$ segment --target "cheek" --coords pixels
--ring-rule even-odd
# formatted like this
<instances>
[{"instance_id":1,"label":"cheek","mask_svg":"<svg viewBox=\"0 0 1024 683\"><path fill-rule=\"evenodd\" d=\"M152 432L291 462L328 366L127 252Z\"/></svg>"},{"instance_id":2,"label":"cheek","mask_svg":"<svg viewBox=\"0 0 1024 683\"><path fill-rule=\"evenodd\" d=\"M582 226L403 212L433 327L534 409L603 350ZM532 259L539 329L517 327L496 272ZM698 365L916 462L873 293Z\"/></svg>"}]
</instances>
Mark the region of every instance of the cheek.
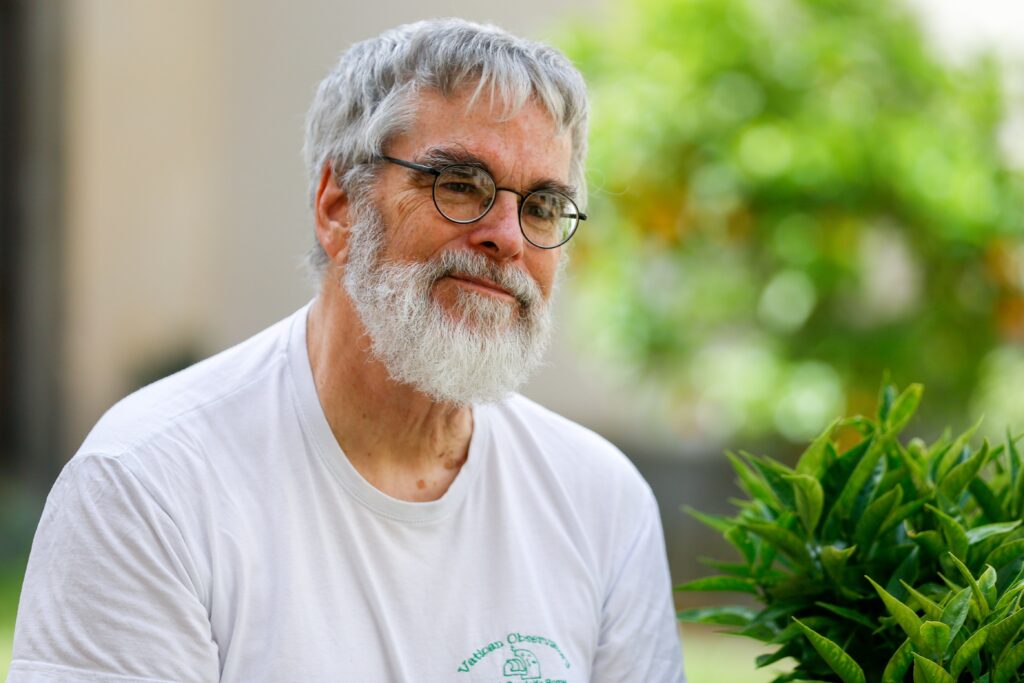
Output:
<instances>
[{"instance_id":1,"label":"cheek","mask_svg":"<svg viewBox=\"0 0 1024 683\"><path fill-rule=\"evenodd\" d=\"M529 267L530 272L540 287L545 298L549 297L553 288L559 270L560 250L542 252L530 260Z\"/></svg>"},{"instance_id":2,"label":"cheek","mask_svg":"<svg viewBox=\"0 0 1024 683\"><path fill-rule=\"evenodd\" d=\"M428 232L423 229L433 221L436 211L430 195L423 197L421 193L407 193L395 198L391 203L388 210L383 214L387 242L393 246L406 245Z\"/></svg>"},{"instance_id":3,"label":"cheek","mask_svg":"<svg viewBox=\"0 0 1024 683\"><path fill-rule=\"evenodd\" d=\"M392 205L395 216L400 222L414 216L426 209L434 211L432 199L429 193L425 194L421 192L411 192L402 194L396 198Z\"/></svg>"}]
</instances>

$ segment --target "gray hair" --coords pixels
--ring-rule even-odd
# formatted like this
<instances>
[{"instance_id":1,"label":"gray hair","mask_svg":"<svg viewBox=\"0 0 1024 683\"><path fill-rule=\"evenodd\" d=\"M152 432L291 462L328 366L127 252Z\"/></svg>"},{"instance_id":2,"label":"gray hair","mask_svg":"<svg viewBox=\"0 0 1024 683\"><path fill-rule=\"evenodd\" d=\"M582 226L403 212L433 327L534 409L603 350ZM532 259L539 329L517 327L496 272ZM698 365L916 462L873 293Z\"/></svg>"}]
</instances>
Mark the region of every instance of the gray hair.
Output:
<instances>
[{"instance_id":1,"label":"gray hair","mask_svg":"<svg viewBox=\"0 0 1024 683\"><path fill-rule=\"evenodd\" d=\"M582 205L586 201L585 166L588 106L583 77L564 55L552 47L518 38L497 27L455 19L436 19L404 25L354 45L342 55L332 71L321 81L307 116L303 154L309 178L310 200L313 204L323 168L328 163L343 189L352 197L372 190L378 158L389 141L413 125L416 92L429 89L447 97L467 86L475 86L470 105L485 92L500 106L502 117L513 117L530 99L538 102L548 111L560 132L569 131L572 145L570 180L579 190ZM329 260L316 239L307 259L312 272L320 280Z\"/></svg>"}]
</instances>

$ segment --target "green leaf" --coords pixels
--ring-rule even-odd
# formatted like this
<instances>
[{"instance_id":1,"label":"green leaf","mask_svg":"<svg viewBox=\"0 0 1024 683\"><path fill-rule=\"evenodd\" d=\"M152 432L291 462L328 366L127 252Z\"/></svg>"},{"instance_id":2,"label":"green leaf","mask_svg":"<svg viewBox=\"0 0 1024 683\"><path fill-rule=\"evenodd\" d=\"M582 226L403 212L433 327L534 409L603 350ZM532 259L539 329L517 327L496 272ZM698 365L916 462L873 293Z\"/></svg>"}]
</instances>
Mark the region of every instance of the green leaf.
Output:
<instances>
[{"instance_id":1,"label":"green leaf","mask_svg":"<svg viewBox=\"0 0 1024 683\"><path fill-rule=\"evenodd\" d=\"M677 617L680 621L691 623L736 626L744 626L751 622L756 616L756 611L752 609L738 606L718 606L720 607L698 608L683 610L677 613Z\"/></svg>"},{"instance_id":2,"label":"green leaf","mask_svg":"<svg viewBox=\"0 0 1024 683\"><path fill-rule=\"evenodd\" d=\"M872 440L869 438L861 441L836 457L828 466L825 473L820 479L826 494L825 500L826 508L830 505L834 505L842 488L846 485L850 476L858 463L862 460L871 444Z\"/></svg>"},{"instance_id":3,"label":"green leaf","mask_svg":"<svg viewBox=\"0 0 1024 683\"><path fill-rule=\"evenodd\" d=\"M869 577L865 577L878 593L890 614L904 631L915 647L921 648L920 636L921 620L912 609L897 599Z\"/></svg>"},{"instance_id":4,"label":"green leaf","mask_svg":"<svg viewBox=\"0 0 1024 683\"><path fill-rule=\"evenodd\" d=\"M942 530L949 552L962 561L966 559L966 555L969 544L968 538L966 532L962 526L953 518L932 505L926 505L925 507L934 514Z\"/></svg>"},{"instance_id":5,"label":"green leaf","mask_svg":"<svg viewBox=\"0 0 1024 683\"><path fill-rule=\"evenodd\" d=\"M1024 661L1024 642L1020 642L1004 651L1003 655L997 659L994 673L992 679L994 683L1008 683L1015 678L1015 674Z\"/></svg>"},{"instance_id":6,"label":"green leaf","mask_svg":"<svg viewBox=\"0 0 1024 683\"><path fill-rule=\"evenodd\" d=\"M980 618L984 619L988 614L991 606L989 605L985 594L972 574L963 562L950 552L948 557L968 584L972 591L980 614Z\"/></svg>"},{"instance_id":7,"label":"green leaf","mask_svg":"<svg viewBox=\"0 0 1024 683\"><path fill-rule=\"evenodd\" d=\"M903 683L906 674L913 662L913 652L911 641L907 638L891 657L883 673L882 683Z\"/></svg>"},{"instance_id":8,"label":"green leaf","mask_svg":"<svg viewBox=\"0 0 1024 683\"><path fill-rule=\"evenodd\" d=\"M904 585L916 583L920 569L920 550L918 546L912 546L910 550L894 571L885 587L888 592L901 599L903 598Z\"/></svg>"},{"instance_id":9,"label":"green leaf","mask_svg":"<svg viewBox=\"0 0 1024 683\"><path fill-rule=\"evenodd\" d=\"M777 555L777 550L770 542L758 541L757 545L758 551L757 561L755 565L755 573L758 577L765 576L771 572L773 564Z\"/></svg>"},{"instance_id":10,"label":"green leaf","mask_svg":"<svg viewBox=\"0 0 1024 683\"><path fill-rule=\"evenodd\" d=\"M862 549L862 553L867 553L876 540L876 533L888 516L894 507L899 506L902 500L903 491L901 487L897 486L878 498L869 505L857 522L854 534L854 540L857 546Z\"/></svg>"},{"instance_id":11,"label":"green leaf","mask_svg":"<svg viewBox=\"0 0 1024 683\"><path fill-rule=\"evenodd\" d=\"M984 627L973 634L960 647L952 659L950 665L950 673L956 680L973 657L979 653L986 640L988 633L988 628Z\"/></svg>"},{"instance_id":12,"label":"green leaf","mask_svg":"<svg viewBox=\"0 0 1024 683\"><path fill-rule=\"evenodd\" d=\"M929 620L922 622L919 633L920 635L921 649L933 660L940 660L951 640L951 629L949 625L942 622Z\"/></svg>"},{"instance_id":13,"label":"green leaf","mask_svg":"<svg viewBox=\"0 0 1024 683\"><path fill-rule=\"evenodd\" d=\"M918 533L908 532L908 535L912 541L933 557L938 557L948 552L948 547L944 539L942 534L934 530L928 530Z\"/></svg>"},{"instance_id":14,"label":"green leaf","mask_svg":"<svg viewBox=\"0 0 1024 683\"><path fill-rule=\"evenodd\" d=\"M1020 519L1011 522L993 523L973 528L966 531L967 538L970 545L973 545L988 538L1007 534L1013 531L1022 523Z\"/></svg>"},{"instance_id":15,"label":"green leaf","mask_svg":"<svg viewBox=\"0 0 1024 683\"><path fill-rule=\"evenodd\" d=\"M1024 581L1019 580L1019 577L1011 583L1010 587L1005 590L996 605L993 611L1002 614L1007 613L1012 603L1017 600L1024 590Z\"/></svg>"},{"instance_id":16,"label":"green leaf","mask_svg":"<svg viewBox=\"0 0 1024 683\"><path fill-rule=\"evenodd\" d=\"M802 567L809 568L812 564L809 552L804 541L791 531L777 524L763 521L742 521L742 526L750 532L761 537L793 560Z\"/></svg>"},{"instance_id":17,"label":"green leaf","mask_svg":"<svg viewBox=\"0 0 1024 683\"><path fill-rule=\"evenodd\" d=\"M1024 624L1024 610L1019 609L996 623L988 625L989 633L984 649L995 659L999 659L1007 645L1015 639Z\"/></svg>"},{"instance_id":18,"label":"green leaf","mask_svg":"<svg viewBox=\"0 0 1024 683\"><path fill-rule=\"evenodd\" d=\"M987 440L980 450L967 460L953 467L941 480L939 486L939 491L947 499L955 502L986 463L989 452Z\"/></svg>"},{"instance_id":19,"label":"green leaf","mask_svg":"<svg viewBox=\"0 0 1024 683\"><path fill-rule=\"evenodd\" d=\"M897 486L904 486L909 483L909 478L910 472L908 467L898 461L890 459L891 460L884 460L886 467L884 474L877 482L874 488L873 497L875 498ZM897 442L891 442L891 446L894 451L897 447Z\"/></svg>"},{"instance_id":20,"label":"green leaf","mask_svg":"<svg viewBox=\"0 0 1024 683\"><path fill-rule=\"evenodd\" d=\"M770 458L756 455L741 450L740 455L761 474L762 478L769 486L786 509L792 509L795 503L791 485L784 480L795 473L791 468Z\"/></svg>"},{"instance_id":21,"label":"green leaf","mask_svg":"<svg viewBox=\"0 0 1024 683\"><path fill-rule=\"evenodd\" d=\"M1020 539L1003 544L992 551L985 559L984 563L998 568L1002 567L1019 558L1024 556L1024 539Z\"/></svg>"},{"instance_id":22,"label":"green leaf","mask_svg":"<svg viewBox=\"0 0 1024 683\"><path fill-rule=\"evenodd\" d=\"M685 512L699 521L724 535L735 526L735 523L731 520L722 516L706 514L687 505L680 508Z\"/></svg>"},{"instance_id":23,"label":"green leaf","mask_svg":"<svg viewBox=\"0 0 1024 683\"><path fill-rule=\"evenodd\" d=\"M859 595L847 586L847 578L845 568L849 559L857 550L856 545L841 549L835 546L824 546L820 552L820 558L826 574L833 582L840 595L849 599L856 599Z\"/></svg>"},{"instance_id":24,"label":"green leaf","mask_svg":"<svg viewBox=\"0 0 1024 683\"><path fill-rule=\"evenodd\" d=\"M773 582L765 589L771 601L810 600L824 592L825 586L820 580L814 579L802 574L791 574Z\"/></svg>"},{"instance_id":25,"label":"green leaf","mask_svg":"<svg viewBox=\"0 0 1024 683\"><path fill-rule=\"evenodd\" d=\"M745 563L725 562L705 557L701 557L697 560L702 564L727 575L750 579L754 578L750 566Z\"/></svg>"},{"instance_id":26,"label":"green leaf","mask_svg":"<svg viewBox=\"0 0 1024 683\"><path fill-rule=\"evenodd\" d=\"M955 679L944 669L939 665L932 661L915 653L914 656L914 683L956 683Z\"/></svg>"},{"instance_id":27,"label":"green leaf","mask_svg":"<svg viewBox=\"0 0 1024 683\"><path fill-rule=\"evenodd\" d=\"M1016 447L1016 442L1020 440L1021 436L1014 437L1008 426L1006 432L1006 442L1007 452L1010 457L1013 471L1024 469L1024 461L1021 457L1019 452Z\"/></svg>"},{"instance_id":28,"label":"green leaf","mask_svg":"<svg viewBox=\"0 0 1024 683\"><path fill-rule=\"evenodd\" d=\"M923 498L895 507L891 511L879 530L880 535L889 531L892 527L897 525L928 504L928 499Z\"/></svg>"},{"instance_id":29,"label":"green leaf","mask_svg":"<svg viewBox=\"0 0 1024 683\"><path fill-rule=\"evenodd\" d=\"M753 564L757 557L757 549L756 545L744 529L738 526L734 526L724 534L724 538L735 547L742 555L745 561L749 564Z\"/></svg>"},{"instance_id":30,"label":"green leaf","mask_svg":"<svg viewBox=\"0 0 1024 683\"><path fill-rule=\"evenodd\" d=\"M878 411L878 418L879 422L884 424L888 422L890 412L897 396L896 391L896 387L888 382L889 376L888 370L884 374L883 385L880 392Z\"/></svg>"},{"instance_id":31,"label":"green leaf","mask_svg":"<svg viewBox=\"0 0 1024 683\"><path fill-rule=\"evenodd\" d=\"M857 463L842 489L830 514L835 515L842 519L850 512L857 497L869 479L884 451L882 438L874 437L870 442L864 454Z\"/></svg>"},{"instance_id":32,"label":"green leaf","mask_svg":"<svg viewBox=\"0 0 1024 683\"><path fill-rule=\"evenodd\" d=\"M821 559L827 573L838 582L843 581L843 570L852 554L856 551L857 547L853 546L842 548L832 545L821 548Z\"/></svg>"},{"instance_id":33,"label":"green leaf","mask_svg":"<svg viewBox=\"0 0 1024 683\"><path fill-rule=\"evenodd\" d=\"M1024 463L1016 446L1016 442L1020 437L1013 438L1008 428L1007 430L1007 451L1011 461L1013 476L1013 487L1009 504L1010 511L1013 516L1018 516L1021 512L1022 504L1024 504Z\"/></svg>"},{"instance_id":34,"label":"green leaf","mask_svg":"<svg viewBox=\"0 0 1024 683\"><path fill-rule=\"evenodd\" d=\"M826 663L840 678L845 683L866 683L866 677L861 667L841 648L835 643L794 618L795 623L799 626L812 645Z\"/></svg>"},{"instance_id":35,"label":"green leaf","mask_svg":"<svg viewBox=\"0 0 1024 683\"><path fill-rule=\"evenodd\" d=\"M972 592L970 588L965 588L955 594L943 608L940 620L949 626L951 631L950 638L955 637L965 622L969 609Z\"/></svg>"},{"instance_id":36,"label":"green leaf","mask_svg":"<svg viewBox=\"0 0 1024 683\"><path fill-rule=\"evenodd\" d=\"M757 593L756 584L750 580L732 576L721 575L699 578L675 587L675 591L722 591L752 593Z\"/></svg>"},{"instance_id":37,"label":"green leaf","mask_svg":"<svg viewBox=\"0 0 1024 683\"><path fill-rule=\"evenodd\" d=\"M821 477L827 465L826 456L827 451L826 446L829 444L832 434L840 420L835 420L811 443L798 460L795 469L798 474L812 477L816 479Z\"/></svg>"},{"instance_id":38,"label":"green leaf","mask_svg":"<svg viewBox=\"0 0 1024 683\"><path fill-rule=\"evenodd\" d=\"M824 602L816 602L815 604L829 611L842 617L855 622L871 630L877 629L878 624L864 615L862 612L848 608L831 604Z\"/></svg>"},{"instance_id":39,"label":"green leaf","mask_svg":"<svg viewBox=\"0 0 1024 683\"><path fill-rule=\"evenodd\" d=\"M794 656L798 656L803 652L805 648L790 643L788 643L774 652L768 654L760 655L755 658L755 663L757 668L762 668L770 665L787 657Z\"/></svg>"},{"instance_id":40,"label":"green leaf","mask_svg":"<svg viewBox=\"0 0 1024 683\"><path fill-rule=\"evenodd\" d=\"M943 454L948 451L953 442L951 428L947 426L940 437L930 446L926 448L926 457L923 459L928 462L933 462ZM923 447L923 443L917 439L913 439L909 445L913 447L917 441Z\"/></svg>"},{"instance_id":41,"label":"green leaf","mask_svg":"<svg viewBox=\"0 0 1024 683\"><path fill-rule=\"evenodd\" d=\"M786 615L780 614L771 619L774 624L783 615L788 622L787 626L778 633L772 642L775 643L789 643L797 639L801 648L806 650L806 640L802 631L796 623L791 620L792 615L789 613L795 610L786 610ZM830 625L831 621L830 617L820 616L807 616L805 619L805 624L813 628L826 628Z\"/></svg>"},{"instance_id":42,"label":"green leaf","mask_svg":"<svg viewBox=\"0 0 1024 683\"><path fill-rule=\"evenodd\" d=\"M927 483L925 471L925 464L927 460L927 450L924 445L919 439L914 438L905 449L897 440L896 452L903 466L911 473L914 486L918 489L923 488Z\"/></svg>"},{"instance_id":43,"label":"green leaf","mask_svg":"<svg viewBox=\"0 0 1024 683\"><path fill-rule=\"evenodd\" d=\"M765 643L771 643L776 635L776 629L770 626L755 621L729 634L758 640Z\"/></svg>"},{"instance_id":44,"label":"green leaf","mask_svg":"<svg viewBox=\"0 0 1024 683\"><path fill-rule=\"evenodd\" d=\"M920 384L912 384L905 389L893 403L885 419L886 431L892 434L898 433L904 428L918 408L924 387Z\"/></svg>"},{"instance_id":45,"label":"green leaf","mask_svg":"<svg viewBox=\"0 0 1024 683\"><path fill-rule=\"evenodd\" d=\"M978 579L978 583L979 587L986 599L986 603L990 606L994 606L998 598L998 593L996 588L997 574L994 568L990 566L986 566L986 568Z\"/></svg>"},{"instance_id":46,"label":"green leaf","mask_svg":"<svg viewBox=\"0 0 1024 683\"><path fill-rule=\"evenodd\" d=\"M907 591L917 602L921 607L929 619L936 620L942 620L943 608L939 605L907 583L901 582L903 586Z\"/></svg>"},{"instance_id":47,"label":"green leaf","mask_svg":"<svg viewBox=\"0 0 1024 683\"><path fill-rule=\"evenodd\" d=\"M823 491L819 481L811 475L796 474L784 477L792 486L798 514L807 533L807 538L812 538L821 515L823 504Z\"/></svg>"},{"instance_id":48,"label":"green leaf","mask_svg":"<svg viewBox=\"0 0 1024 683\"><path fill-rule=\"evenodd\" d=\"M986 518L994 522L1000 521L1006 518L1007 514L998 498L986 482L980 478L973 478L969 485L969 490L971 494L975 499L982 510Z\"/></svg>"},{"instance_id":49,"label":"green leaf","mask_svg":"<svg viewBox=\"0 0 1024 683\"><path fill-rule=\"evenodd\" d=\"M969 442L982 423L980 418L972 427L957 437L938 461L935 473L935 480L942 482L949 471L958 464L965 448L969 449Z\"/></svg>"},{"instance_id":50,"label":"green leaf","mask_svg":"<svg viewBox=\"0 0 1024 683\"><path fill-rule=\"evenodd\" d=\"M738 456L730 452L726 452L725 455L732 465L738 476L740 486L750 498L761 502L776 511L783 511L784 507L775 493L759 473L752 468Z\"/></svg>"}]
</instances>

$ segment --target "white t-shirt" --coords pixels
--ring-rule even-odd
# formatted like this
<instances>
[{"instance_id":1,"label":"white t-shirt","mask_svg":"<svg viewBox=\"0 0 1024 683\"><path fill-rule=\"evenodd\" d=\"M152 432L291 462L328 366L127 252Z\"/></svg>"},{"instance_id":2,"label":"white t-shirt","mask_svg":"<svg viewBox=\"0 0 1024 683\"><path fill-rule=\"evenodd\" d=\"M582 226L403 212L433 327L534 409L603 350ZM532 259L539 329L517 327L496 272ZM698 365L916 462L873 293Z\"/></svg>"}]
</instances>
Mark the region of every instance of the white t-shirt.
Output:
<instances>
[{"instance_id":1,"label":"white t-shirt","mask_svg":"<svg viewBox=\"0 0 1024 683\"><path fill-rule=\"evenodd\" d=\"M467 461L445 495L433 502L415 503L390 498L363 479L338 447L319 404L306 351L306 308L238 346L133 394L108 411L64 470L49 495L32 549L17 619L9 683L91 682L456 682L680 682L683 676L662 531L652 492L629 461L604 439L519 396L473 409L474 427Z\"/></svg>"}]
</instances>

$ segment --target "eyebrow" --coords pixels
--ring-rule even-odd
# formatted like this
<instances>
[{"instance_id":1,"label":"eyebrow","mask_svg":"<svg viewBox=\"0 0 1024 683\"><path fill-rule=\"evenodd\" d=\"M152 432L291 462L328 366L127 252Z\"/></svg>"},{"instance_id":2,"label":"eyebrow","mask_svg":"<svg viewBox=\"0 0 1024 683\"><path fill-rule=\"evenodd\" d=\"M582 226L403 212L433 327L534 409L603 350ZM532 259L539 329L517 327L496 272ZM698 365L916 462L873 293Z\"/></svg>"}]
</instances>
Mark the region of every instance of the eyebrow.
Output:
<instances>
[{"instance_id":1,"label":"eyebrow","mask_svg":"<svg viewBox=\"0 0 1024 683\"><path fill-rule=\"evenodd\" d=\"M484 160L460 146L439 146L429 148L418 157L417 162L439 169L445 166L459 164L477 167L486 171L493 177L494 173ZM549 191L564 194L574 201L577 201L577 190L575 186L567 184L552 178L542 178L533 182L529 187L525 188L523 192Z\"/></svg>"}]
</instances>

